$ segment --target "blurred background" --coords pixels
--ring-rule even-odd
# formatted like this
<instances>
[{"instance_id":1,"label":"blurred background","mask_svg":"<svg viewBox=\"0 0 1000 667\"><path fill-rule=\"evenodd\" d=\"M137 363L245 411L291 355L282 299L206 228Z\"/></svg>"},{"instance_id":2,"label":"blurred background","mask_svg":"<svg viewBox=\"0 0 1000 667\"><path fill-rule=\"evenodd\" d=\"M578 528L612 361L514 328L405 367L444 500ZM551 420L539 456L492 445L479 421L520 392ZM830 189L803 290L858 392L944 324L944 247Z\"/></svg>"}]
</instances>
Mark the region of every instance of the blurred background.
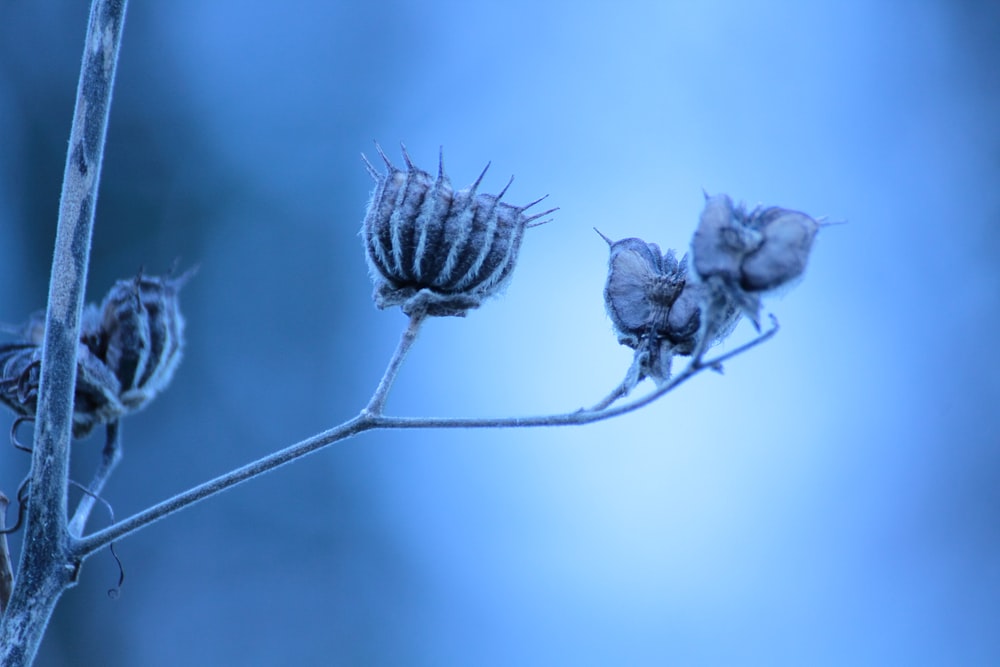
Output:
<instances>
[{"instance_id":1,"label":"blurred background","mask_svg":"<svg viewBox=\"0 0 1000 667\"><path fill-rule=\"evenodd\" d=\"M638 413L588 427L541 430L374 432L329 448L148 528L117 545L127 576L119 599L108 599L119 573L107 552L86 561L80 585L64 594L38 660L38 665L991 665L1000 664L1000 372L990 340L1000 314L1000 74L998 5L987 1L655 2L200 2L182 0L129 6L104 162L87 295L97 302L117 278L200 265L181 297L188 323L186 356L168 392L124 423L125 459L104 494L120 517L351 417L366 403L406 322L399 310L376 311L358 233L372 184L360 158L378 139L398 164L402 139L418 165L433 170L440 145L456 187L470 182L492 160L482 191L496 192L516 173L508 200L521 204L548 193L557 219L529 232L507 294L462 318L437 319L426 324L388 404L389 413L416 416L501 416L570 411L595 402L621 380L632 354L617 344L602 302L608 247L591 229L685 250L707 191L849 222L820 232L804 283L767 306L784 325L776 338ZM45 302L64 158L88 12L83 1L0 2L0 322L19 322ZM13 496L29 458L4 445L0 450L0 489ZM99 433L74 445L73 478L86 483L103 442ZM753 336L745 321L721 351ZM92 528L109 521L98 506Z\"/></svg>"}]
</instances>

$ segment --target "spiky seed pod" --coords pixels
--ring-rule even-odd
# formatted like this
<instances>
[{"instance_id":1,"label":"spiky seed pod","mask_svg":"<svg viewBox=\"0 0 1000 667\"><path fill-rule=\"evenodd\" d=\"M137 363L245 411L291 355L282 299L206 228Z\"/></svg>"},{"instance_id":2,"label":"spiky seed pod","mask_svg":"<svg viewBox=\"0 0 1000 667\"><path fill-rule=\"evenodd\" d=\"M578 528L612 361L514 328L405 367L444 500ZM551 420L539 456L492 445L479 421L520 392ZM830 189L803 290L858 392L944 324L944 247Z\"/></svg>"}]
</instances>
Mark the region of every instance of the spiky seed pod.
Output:
<instances>
[{"instance_id":1,"label":"spiky seed pod","mask_svg":"<svg viewBox=\"0 0 1000 667\"><path fill-rule=\"evenodd\" d=\"M407 169L397 169L376 143L376 149L386 165L387 173L380 173L363 157L369 173L376 183L362 227L362 234L371 275L375 286L374 299L380 309L400 304L408 315L463 316L486 298L502 290L511 277L526 228L533 226L532 222L556 210L552 209L530 216L524 213L545 197L520 207L500 201L513 180L497 195L476 193L489 164L471 186L455 192L445 173L441 154L436 178L414 166L404 146L402 150Z\"/></svg>"},{"instance_id":2,"label":"spiky seed pod","mask_svg":"<svg viewBox=\"0 0 1000 667\"><path fill-rule=\"evenodd\" d=\"M117 281L99 307L89 303L84 309L77 353L77 374L74 400L73 435L82 438L98 425L116 421L129 412L140 409L168 385L179 362L183 343L183 321L178 304L178 291L193 272L189 271L176 278L156 278L140 274L133 279ZM34 314L21 329L21 341L0 345L0 399L21 416L32 417L36 415L44 326L44 314Z\"/></svg>"},{"instance_id":3,"label":"spiky seed pod","mask_svg":"<svg viewBox=\"0 0 1000 667\"><path fill-rule=\"evenodd\" d=\"M601 234L610 249L608 275L604 292L606 308L621 343L636 350L632 385L647 376L660 383L669 379L673 354L688 355L695 348L700 325L700 309L704 294L702 285L687 280L687 257L678 261L672 249L661 255L659 246L634 237L615 241Z\"/></svg>"}]
</instances>

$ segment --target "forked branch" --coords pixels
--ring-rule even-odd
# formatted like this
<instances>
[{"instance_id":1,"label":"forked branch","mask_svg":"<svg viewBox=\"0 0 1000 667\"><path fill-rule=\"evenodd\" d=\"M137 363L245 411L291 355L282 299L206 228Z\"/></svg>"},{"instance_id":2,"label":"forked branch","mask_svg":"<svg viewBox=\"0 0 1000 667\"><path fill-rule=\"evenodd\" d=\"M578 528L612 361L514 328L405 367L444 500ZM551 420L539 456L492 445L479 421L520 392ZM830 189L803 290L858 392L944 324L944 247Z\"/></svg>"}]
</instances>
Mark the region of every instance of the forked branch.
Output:
<instances>
[{"instance_id":1,"label":"forked branch","mask_svg":"<svg viewBox=\"0 0 1000 667\"><path fill-rule=\"evenodd\" d=\"M53 610L62 592L74 582L78 564L69 558L66 508L69 450L73 414L78 342L94 218L112 92L127 0L94 0L91 8L64 175L48 297L31 474L28 523L14 589L0 625L0 665L29 665L35 656Z\"/></svg>"},{"instance_id":2,"label":"forked branch","mask_svg":"<svg viewBox=\"0 0 1000 667\"><path fill-rule=\"evenodd\" d=\"M367 431L379 429L518 428L583 425L623 415L648 405L706 369L719 370L722 363L770 339L778 332L777 321L772 319L773 327L745 344L716 358L700 363L693 361L670 381L645 396L620 405L599 410L578 410L574 412L539 416L496 418L431 418L387 416L371 410L372 403L357 416L331 429L188 490L93 534L73 541L72 551L78 559L84 559L106 545L186 507L325 447ZM415 324L411 321L388 365L376 395L384 403L385 395L413 341Z\"/></svg>"}]
</instances>

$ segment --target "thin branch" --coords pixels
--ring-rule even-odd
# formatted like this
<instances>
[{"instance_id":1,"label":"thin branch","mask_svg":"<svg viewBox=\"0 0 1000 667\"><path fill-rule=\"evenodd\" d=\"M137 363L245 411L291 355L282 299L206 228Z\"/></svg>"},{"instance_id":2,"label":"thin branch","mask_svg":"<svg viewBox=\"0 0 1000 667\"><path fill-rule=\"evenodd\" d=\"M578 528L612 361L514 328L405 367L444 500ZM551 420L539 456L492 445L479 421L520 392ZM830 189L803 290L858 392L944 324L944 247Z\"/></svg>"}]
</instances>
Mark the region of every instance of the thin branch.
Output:
<instances>
[{"instance_id":1,"label":"thin branch","mask_svg":"<svg viewBox=\"0 0 1000 667\"><path fill-rule=\"evenodd\" d=\"M643 397L618 406L597 410L582 409L572 413L527 417L495 418L413 418L386 416L372 417L374 428L389 429L470 428L514 428L580 425L588 424L620 416L647 406L704 370L720 370L724 362L757 346L773 337L779 329L776 319L772 317L772 327L747 343L713 359L701 362L693 359L683 371L668 382Z\"/></svg>"},{"instance_id":2,"label":"thin branch","mask_svg":"<svg viewBox=\"0 0 1000 667\"><path fill-rule=\"evenodd\" d=\"M319 434L190 489L104 529L82 538L71 540L73 553L80 559L87 557L97 550L116 540L186 507L318 450L328 445L348 438L373 428L371 418L359 416L325 432Z\"/></svg>"},{"instance_id":3,"label":"thin branch","mask_svg":"<svg viewBox=\"0 0 1000 667\"><path fill-rule=\"evenodd\" d=\"M630 385L627 377L609 393L606 397L586 411L593 412L604 410L614 403L628 394L630 390Z\"/></svg>"},{"instance_id":4,"label":"thin branch","mask_svg":"<svg viewBox=\"0 0 1000 667\"><path fill-rule=\"evenodd\" d=\"M382 414L386 400L406 356L413 343L426 316L422 314L414 314L410 318L408 327L404 332L376 390L365 410L366 414L377 415Z\"/></svg>"},{"instance_id":5,"label":"thin branch","mask_svg":"<svg viewBox=\"0 0 1000 667\"><path fill-rule=\"evenodd\" d=\"M26 665L32 662L60 593L73 583L77 568L68 558L66 497L79 330L88 268L93 224L109 111L127 0L94 0L91 8L64 174L46 314L27 526L16 585L0 628L0 665Z\"/></svg>"},{"instance_id":6,"label":"thin branch","mask_svg":"<svg viewBox=\"0 0 1000 667\"><path fill-rule=\"evenodd\" d=\"M82 560L104 546L190 505L329 445L373 429L462 428L499 428L580 425L599 421L628 413L649 404L705 369L718 369L723 362L760 344L774 336L778 329L776 320L773 327L753 340L711 361L700 364L693 362L670 382L642 398L620 406L599 411L581 410L571 413L535 417L488 419L448 419L389 417L363 411L356 417L334 428L188 490L102 530L82 538L72 540L72 552Z\"/></svg>"},{"instance_id":7,"label":"thin branch","mask_svg":"<svg viewBox=\"0 0 1000 667\"><path fill-rule=\"evenodd\" d=\"M76 539L72 541L73 552L80 558L84 558L105 545L198 501L221 492L251 478L258 476L328 445L372 428L372 418L382 413L386 399L405 358L416 338L425 315L420 314L411 316L407 326L370 401L357 417L332 429L251 463L179 494L87 537L81 537L85 515L78 524L79 509L73 523L71 533ZM111 445L110 440L105 449L105 455ZM86 496L81 502L81 509L86 501Z\"/></svg>"},{"instance_id":8,"label":"thin branch","mask_svg":"<svg viewBox=\"0 0 1000 667\"><path fill-rule=\"evenodd\" d=\"M108 424L106 428L106 440L99 463L92 481L81 498L73 517L69 524L69 531L71 535L78 536L82 535L85 525L96 502L110 476L122 458L120 421L116 421Z\"/></svg>"}]
</instances>

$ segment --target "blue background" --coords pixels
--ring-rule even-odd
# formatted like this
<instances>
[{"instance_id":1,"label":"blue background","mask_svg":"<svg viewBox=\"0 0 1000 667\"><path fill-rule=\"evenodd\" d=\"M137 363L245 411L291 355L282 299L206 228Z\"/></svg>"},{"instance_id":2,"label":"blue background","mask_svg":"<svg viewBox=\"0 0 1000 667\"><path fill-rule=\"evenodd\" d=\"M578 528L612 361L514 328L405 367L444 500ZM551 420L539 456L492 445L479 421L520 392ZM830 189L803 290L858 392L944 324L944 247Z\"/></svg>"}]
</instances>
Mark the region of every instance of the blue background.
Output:
<instances>
[{"instance_id":1,"label":"blue background","mask_svg":"<svg viewBox=\"0 0 1000 667\"><path fill-rule=\"evenodd\" d=\"M120 516L349 418L367 401L406 321L398 311L375 310L358 232L372 184L358 155L378 139L397 162L402 139L418 164L432 170L441 144L455 185L468 184L491 159L483 190L496 193L516 173L508 200L522 204L548 192L556 221L529 232L508 292L467 317L428 322L389 402L389 413L427 416L497 416L569 411L598 400L622 378L631 352L617 345L601 299L608 249L592 229L685 249L708 191L849 222L820 232L804 283L766 306L784 325L777 338L633 415L588 427L525 431L399 431L371 434L340 444L150 527L118 544L128 575L120 599L107 599L118 569L104 552L90 559L57 610L37 664L647 665L1000 665L1000 382L993 339L1000 314L1000 64L996 48L1000 11L988 2L615 2L255 3L131 2L111 118L89 280L91 301L139 267L162 274L175 260L202 268L182 293L190 345L169 391L123 425L126 458L104 494ZM86 19L85 2L0 2L0 321L16 322L44 304L62 171ZM12 496L28 458L0 447L0 488ZM74 478L88 480L101 438L74 445ZM743 322L723 350L753 335Z\"/></svg>"}]
</instances>

